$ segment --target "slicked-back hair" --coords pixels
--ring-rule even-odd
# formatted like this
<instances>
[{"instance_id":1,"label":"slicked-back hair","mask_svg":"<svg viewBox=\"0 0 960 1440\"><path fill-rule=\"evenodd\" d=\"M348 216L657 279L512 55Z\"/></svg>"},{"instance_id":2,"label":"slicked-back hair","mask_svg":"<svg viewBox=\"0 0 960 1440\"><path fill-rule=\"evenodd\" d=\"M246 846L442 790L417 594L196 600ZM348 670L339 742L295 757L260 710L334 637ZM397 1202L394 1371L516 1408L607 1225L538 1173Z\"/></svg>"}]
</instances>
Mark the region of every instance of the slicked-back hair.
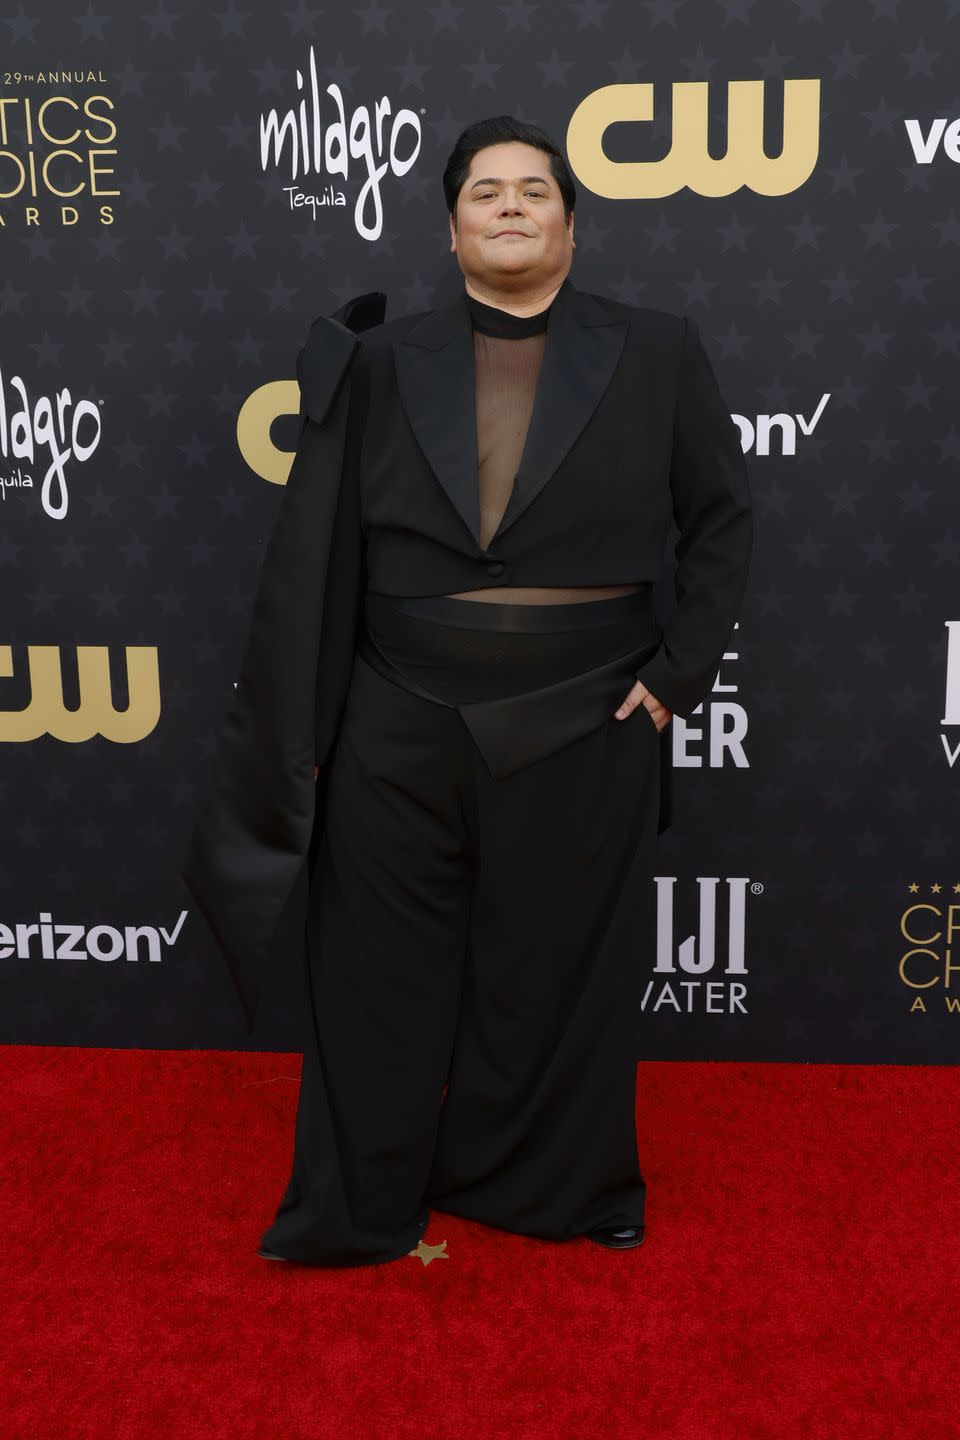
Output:
<instances>
[{"instance_id":1,"label":"slicked-back hair","mask_svg":"<svg viewBox=\"0 0 960 1440\"><path fill-rule=\"evenodd\" d=\"M522 122L509 115L502 115L475 122L464 129L458 137L447 161L443 174L443 185L447 208L456 223L456 206L458 197L469 172L473 158L477 152L489 146L517 141L532 146L544 152L549 159L550 171L561 192L565 220L568 224L576 202L576 189L571 173L559 148L542 129L535 125Z\"/></svg>"}]
</instances>

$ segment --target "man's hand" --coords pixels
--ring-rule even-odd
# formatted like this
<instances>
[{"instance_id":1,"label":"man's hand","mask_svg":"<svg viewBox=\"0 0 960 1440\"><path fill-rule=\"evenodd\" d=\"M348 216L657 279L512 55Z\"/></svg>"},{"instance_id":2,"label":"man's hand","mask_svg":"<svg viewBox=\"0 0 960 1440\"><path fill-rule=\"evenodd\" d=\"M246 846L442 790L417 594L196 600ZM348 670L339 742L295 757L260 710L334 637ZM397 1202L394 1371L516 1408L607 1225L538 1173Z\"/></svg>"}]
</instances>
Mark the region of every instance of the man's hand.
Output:
<instances>
[{"instance_id":1,"label":"man's hand","mask_svg":"<svg viewBox=\"0 0 960 1440\"><path fill-rule=\"evenodd\" d=\"M639 679L628 693L615 715L619 719L625 719L641 703L645 706L658 731L662 730L672 717L672 712L654 697Z\"/></svg>"}]
</instances>

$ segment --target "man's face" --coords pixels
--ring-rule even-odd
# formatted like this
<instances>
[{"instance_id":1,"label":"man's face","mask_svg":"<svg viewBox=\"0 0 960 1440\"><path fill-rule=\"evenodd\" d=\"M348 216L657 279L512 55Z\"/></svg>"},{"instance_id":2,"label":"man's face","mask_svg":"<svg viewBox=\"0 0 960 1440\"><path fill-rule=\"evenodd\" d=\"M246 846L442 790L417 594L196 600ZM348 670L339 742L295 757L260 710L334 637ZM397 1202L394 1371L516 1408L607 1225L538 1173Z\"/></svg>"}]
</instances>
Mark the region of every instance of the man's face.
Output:
<instances>
[{"instance_id":1,"label":"man's face","mask_svg":"<svg viewBox=\"0 0 960 1440\"><path fill-rule=\"evenodd\" d=\"M573 217L566 223L561 192L550 171L549 157L541 150L517 141L490 146L476 153L457 199L456 226L450 216L451 249L467 279L505 288L521 288L532 284L552 282L558 285L571 266L573 243Z\"/></svg>"}]
</instances>

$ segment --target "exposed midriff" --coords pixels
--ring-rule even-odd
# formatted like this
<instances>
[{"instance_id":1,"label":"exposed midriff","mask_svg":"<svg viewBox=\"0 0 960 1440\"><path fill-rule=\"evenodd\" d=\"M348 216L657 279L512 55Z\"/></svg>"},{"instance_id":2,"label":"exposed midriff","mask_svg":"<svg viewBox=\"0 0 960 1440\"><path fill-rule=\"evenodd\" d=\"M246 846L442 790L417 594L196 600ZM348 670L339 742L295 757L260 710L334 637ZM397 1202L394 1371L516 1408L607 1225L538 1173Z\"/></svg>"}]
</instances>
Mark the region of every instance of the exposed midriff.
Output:
<instances>
[{"instance_id":1,"label":"exposed midriff","mask_svg":"<svg viewBox=\"0 0 960 1440\"><path fill-rule=\"evenodd\" d=\"M637 591L642 587L639 583L605 586L552 587L487 587L461 592L451 592L451 598L504 603L554 604L605 598Z\"/></svg>"}]
</instances>

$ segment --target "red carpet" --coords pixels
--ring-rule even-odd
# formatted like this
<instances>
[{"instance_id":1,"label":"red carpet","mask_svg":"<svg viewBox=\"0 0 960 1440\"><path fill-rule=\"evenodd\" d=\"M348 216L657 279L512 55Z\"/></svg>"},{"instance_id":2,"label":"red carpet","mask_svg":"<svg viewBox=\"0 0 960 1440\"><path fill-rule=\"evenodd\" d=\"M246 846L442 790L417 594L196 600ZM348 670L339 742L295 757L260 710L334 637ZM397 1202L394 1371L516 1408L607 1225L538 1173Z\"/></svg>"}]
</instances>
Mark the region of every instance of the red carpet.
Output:
<instances>
[{"instance_id":1,"label":"red carpet","mask_svg":"<svg viewBox=\"0 0 960 1440\"><path fill-rule=\"evenodd\" d=\"M638 1135L648 1194L646 1241L639 1249L609 1252L582 1239L562 1244L531 1240L434 1212L425 1239L450 1257L334 1271L271 1264L254 1253L286 1183L300 1055L8 1047L1 1050L4 1200L2 1440L249 1440L608 1440L955 1440L960 1432L960 1323L958 1317L960 1074L949 1068L643 1062L638 1068Z\"/></svg>"}]
</instances>

